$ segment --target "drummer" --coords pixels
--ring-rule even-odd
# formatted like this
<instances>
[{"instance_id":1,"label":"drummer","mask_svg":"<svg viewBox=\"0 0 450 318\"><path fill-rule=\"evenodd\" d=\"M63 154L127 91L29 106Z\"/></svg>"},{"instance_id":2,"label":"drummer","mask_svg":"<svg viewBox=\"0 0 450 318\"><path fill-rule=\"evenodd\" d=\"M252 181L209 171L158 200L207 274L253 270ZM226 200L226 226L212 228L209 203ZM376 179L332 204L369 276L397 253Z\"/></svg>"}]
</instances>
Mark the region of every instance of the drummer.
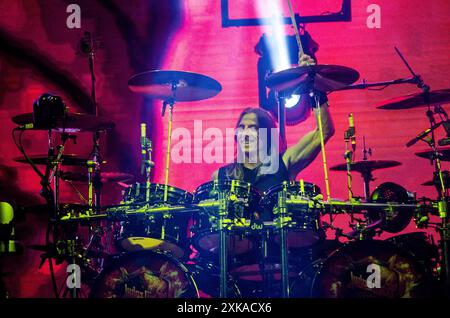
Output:
<instances>
[{"instance_id":1,"label":"drummer","mask_svg":"<svg viewBox=\"0 0 450 318\"><path fill-rule=\"evenodd\" d=\"M276 129L276 122L272 115L268 112L260 108L247 108L239 116L236 127L237 131L236 135L238 156L239 160L220 168L213 173L213 179L218 179L239 180L250 183L263 193L271 187L289 180L295 180L298 173L312 163L319 153L321 149L319 129L317 128L303 136L297 143L287 148L285 151L280 147L275 148L276 154L272 153L269 154L271 159L279 160L277 164L272 166L278 168L268 173L266 167L268 163L262 162L258 154L258 143L270 152L272 141L270 132L272 128ZM328 105L326 96L324 93L320 98L321 107L320 109L325 143L332 137L335 131L333 123L328 109ZM300 66L314 65L315 61L309 56L305 54L300 57ZM267 128L267 138L259 138L259 132L261 128ZM268 145L261 144L261 141L266 141ZM317 110L314 111L317 121Z\"/></svg>"}]
</instances>

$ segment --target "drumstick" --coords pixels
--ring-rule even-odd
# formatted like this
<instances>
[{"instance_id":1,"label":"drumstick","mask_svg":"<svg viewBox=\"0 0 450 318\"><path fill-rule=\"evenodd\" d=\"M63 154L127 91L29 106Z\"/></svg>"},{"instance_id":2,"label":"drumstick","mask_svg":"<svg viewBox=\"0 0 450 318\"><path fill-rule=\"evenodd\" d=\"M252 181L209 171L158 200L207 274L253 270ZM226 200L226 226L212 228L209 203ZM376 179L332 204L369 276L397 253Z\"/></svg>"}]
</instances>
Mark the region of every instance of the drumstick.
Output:
<instances>
[{"instance_id":1,"label":"drumstick","mask_svg":"<svg viewBox=\"0 0 450 318\"><path fill-rule=\"evenodd\" d=\"M299 32L292 7L291 2L292 1L288 0L287 1L289 7L291 22L293 26L297 42L299 50L300 55L301 57L304 53L304 52L301 41ZM300 64L300 60L299 59L298 64Z\"/></svg>"}]
</instances>

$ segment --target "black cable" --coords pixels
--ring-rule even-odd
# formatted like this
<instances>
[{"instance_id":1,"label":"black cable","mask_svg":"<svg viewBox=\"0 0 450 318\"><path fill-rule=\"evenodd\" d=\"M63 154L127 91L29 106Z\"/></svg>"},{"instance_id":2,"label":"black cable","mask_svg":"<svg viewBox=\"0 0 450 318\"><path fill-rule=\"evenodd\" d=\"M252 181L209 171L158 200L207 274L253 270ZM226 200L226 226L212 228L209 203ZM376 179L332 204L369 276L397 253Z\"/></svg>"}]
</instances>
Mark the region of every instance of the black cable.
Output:
<instances>
[{"instance_id":1,"label":"black cable","mask_svg":"<svg viewBox=\"0 0 450 318\"><path fill-rule=\"evenodd\" d=\"M59 294L55 276L52 260L52 257L48 257L49 267L52 284L53 290L56 298L59 298ZM50 246L50 234L52 226L51 222L49 220L46 232L46 237L45 242L46 240L46 246Z\"/></svg>"},{"instance_id":2,"label":"black cable","mask_svg":"<svg viewBox=\"0 0 450 318\"><path fill-rule=\"evenodd\" d=\"M22 137L25 130L20 130L17 128L12 129L12 137L15 144L19 151L20 151L27 161L42 180L44 181L45 177L41 172L27 155L24 149L22 142ZM48 257L50 274L51 277L53 290L56 298L59 298L58 290L55 277L53 265L51 258L52 257ZM50 242L51 222L48 222L48 224L46 232L45 245L49 246ZM15 131L20 131L19 138L18 142L16 139ZM46 184L47 189L51 190L50 186L47 181Z\"/></svg>"},{"instance_id":3,"label":"black cable","mask_svg":"<svg viewBox=\"0 0 450 318\"><path fill-rule=\"evenodd\" d=\"M44 175L43 175L32 161L27 155L24 150L22 143L22 136L25 130L19 130L18 128L14 128L12 131L12 137L15 144L18 149L28 162L41 179L44 179ZM15 134L16 131L20 131L19 140L19 142L17 142Z\"/></svg>"}]
</instances>

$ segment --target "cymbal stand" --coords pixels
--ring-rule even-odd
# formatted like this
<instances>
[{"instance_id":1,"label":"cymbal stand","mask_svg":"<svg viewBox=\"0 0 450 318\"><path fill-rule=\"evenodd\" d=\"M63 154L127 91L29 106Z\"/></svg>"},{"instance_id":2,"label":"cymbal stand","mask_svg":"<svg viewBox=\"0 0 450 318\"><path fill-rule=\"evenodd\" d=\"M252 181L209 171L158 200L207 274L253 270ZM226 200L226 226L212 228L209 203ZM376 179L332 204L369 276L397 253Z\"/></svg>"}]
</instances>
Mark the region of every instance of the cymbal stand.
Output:
<instances>
[{"instance_id":1,"label":"cymbal stand","mask_svg":"<svg viewBox=\"0 0 450 318\"><path fill-rule=\"evenodd\" d=\"M448 201L447 191L442 172L439 153L436 146L436 140L434 130L436 124L431 107L429 91L430 93L430 86L425 83L420 75L416 74L398 49L394 48L412 75L418 88L422 89L424 100L424 104L427 105L427 110L426 115L430 123L431 139L432 140L426 141L432 149L435 163L435 173L439 178L441 189L441 194L438 203L438 208L439 216L441 220L440 233L441 238L440 242L442 255L441 266L443 269L442 276L444 283L444 292L447 297L450 296L450 247L450 228L447 205ZM435 112L439 113L442 109L439 112L436 107Z\"/></svg>"},{"instance_id":2,"label":"cymbal stand","mask_svg":"<svg viewBox=\"0 0 450 318\"><path fill-rule=\"evenodd\" d=\"M49 186L53 179L54 185L54 196L53 201L54 207L53 211L55 212L50 216L49 225L46 234L46 245L49 246L50 244L50 232L53 225L53 245L55 243L59 234L55 223L59 220L60 215L59 206L59 201L60 191L59 187L60 183L60 170L59 168L67 140L70 139L76 140L76 136L65 133L63 128L63 132L61 135L61 144L57 146L57 152L56 157L49 156L46 173L46 178L48 175L48 179L42 181L47 182ZM52 148L51 130L49 130L49 155ZM51 272L53 272L52 258L51 255L48 259ZM75 299L76 296L76 288L73 295ZM53 273L52 274L52 280L54 280ZM73 261L75 265L75 260L73 257ZM50 173L47 172L51 169Z\"/></svg>"},{"instance_id":3,"label":"cymbal stand","mask_svg":"<svg viewBox=\"0 0 450 318\"><path fill-rule=\"evenodd\" d=\"M431 129L431 140L426 141L432 149L435 168L435 172L434 174L438 176L439 180L441 193L440 194L438 204L438 208L439 216L441 220L441 224L439 228L439 231L441 238L440 242L442 255L441 266L442 270L442 278L444 282L444 292L446 296L450 296L450 242L450 227L448 215L448 206L447 208L448 200L448 190L444 181L443 172L441 167L440 156L435 142L436 142L435 134L433 129ZM432 127L436 124L434 118L429 101L429 86L423 84L424 96L425 101L428 107L426 114L430 123L430 127Z\"/></svg>"},{"instance_id":4,"label":"cymbal stand","mask_svg":"<svg viewBox=\"0 0 450 318\"><path fill-rule=\"evenodd\" d=\"M309 93L310 97L314 98L315 104L315 108L317 112L317 123L319 130L322 158L324 172L324 176L326 189L326 193L327 201L331 200L330 188L328 174L328 170L326 157L325 146L324 136L322 122L321 113L321 109L319 92L311 89ZM314 83L315 75L310 73L309 77L311 82L311 87L314 87Z\"/></svg>"},{"instance_id":5,"label":"cymbal stand","mask_svg":"<svg viewBox=\"0 0 450 318\"><path fill-rule=\"evenodd\" d=\"M99 141L100 141L99 135L99 131L96 131L93 135L93 145L92 160L94 165L93 168L93 173L92 178L94 193L94 206L97 214L99 212L101 205L101 192L102 188L101 175L101 166L102 160Z\"/></svg>"},{"instance_id":6,"label":"cymbal stand","mask_svg":"<svg viewBox=\"0 0 450 318\"><path fill-rule=\"evenodd\" d=\"M218 195L219 203L219 241L220 248L219 252L220 278L220 285L219 294L220 298L226 298L228 291L227 281L228 275L228 266L227 261L228 253L227 249L228 233L227 223L228 223L226 218L228 209L228 204L229 200L228 195L223 192L224 191L219 191Z\"/></svg>"},{"instance_id":7,"label":"cymbal stand","mask_svg":"<svg viewBox=\"0 0 450 318\"><path fill-rule=\"evenodd\" d=\"M352 137L354 138L355 132L355 128L351 126L350 125L349 129L344 132L345 150L344 158L345 158L347 166L347 171L348 193L348 199L351 203L353 199L352 184L351 165L353 161L353 159L355 148L352 142L352 147L350 150L349 144ZM352 114L349 115L349 120L353 121L353 119Z\"/></svg>"},{"instance_id":8,"label":"cymbal stand","mask_svg":"<svg viewBox=\"0 0 450 318\"><path fill-rule=\"evenodd\" d=\"M361 172L361 176L363 177L364 189L364 194L366 202L368 202L370 199L370 183L373 179L372 171L370 168L362 171Z\"/></svg>"},{"instance_id":9,"label":"cymbal stand","mask_svg":"<svg viewBox=\"0 0 450 318\"><path fill-rule=\"evenodd\" d=\"M145 169L146 183L146 199L147 205L150 201L150 197L151 175L151 171L155 164L152 161L152 144L151 139L147 138L146 127L146 123L141 123L141 151L142 155L141 170L142 175Z\"/></svg>"},{"instance_id":10,"label":"cymbal stand","mask_svg":"<svg viewBox=\"0 0 450 318\"><path fill-rule=\"evenodd\" d=\"M165 174L164 195L164 202L167 203L168 195L168 183L169 179L170 159L171 140L172 132L173 110L175 104L176 98L176 92L178 81L171 82L172 98L163 102L162 115L163 117L167 106L169 106L168 127L167 145L166 152Z\"/></svg>"}]
</instances>

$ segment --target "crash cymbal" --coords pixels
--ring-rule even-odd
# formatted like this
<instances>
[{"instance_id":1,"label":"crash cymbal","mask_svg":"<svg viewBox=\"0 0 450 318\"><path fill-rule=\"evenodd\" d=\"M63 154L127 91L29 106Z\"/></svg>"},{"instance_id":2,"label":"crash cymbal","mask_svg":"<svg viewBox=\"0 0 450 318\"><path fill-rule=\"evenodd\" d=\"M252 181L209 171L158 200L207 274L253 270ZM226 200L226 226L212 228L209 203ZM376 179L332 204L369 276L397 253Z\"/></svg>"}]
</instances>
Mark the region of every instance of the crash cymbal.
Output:
<instances>
[{"instance_id":1,"label":"crash cymbal","mask_svg":"<svg viewBox=\"0 0 450 318\"><path fill-rule=\"evenodd\" d=\"M300 66L277 72L272 74L267 78L266 83L268 87L278 91L283 91L292 89L299 93L308 93L312 89L323 92L329 92L344 87L353 83L359 78L359 73L355 70L348 67L335 65L311 65L309 66Z\"/></svg>"},{"instance_id":2,"label":"crash cymbal","mask_svg":"<svg viewBox=\"0 0 450 318\"><path fill-rule=\"evenodd\" d=\"M115 127L114 123L104 118L98 117L93 115L77 113L69 113L64 121L58 119L56 126L53 130L62 131L64 127L66 132L95 131L107 130L111 129ZM33 113L27 113L15 116L12 119L13 122L19 125L27 125L33 123ZM47 128L32 128L38 130L47 130Z\"/></svg>"},{"instance_id":3,"label":"crash cymbal","mask_svg":"<svg viewBox=\"0 0 450 318\"><path fill-rule=\"evenodd\" d=\"M66 155L62 155L61 164L67 166L86 166L87 162L90 159L86 158L81 158L74 154L64 154ZM28 156L35 165L46 165L47 163L47 155L30 155ZM28 163L28 161L22 156L12 159L15 161L21 163Z\"/></svg>"},{"instance_id":4,"label":"crash cymbal","mask_svg":"<svg viewBox=\"0 0 450 318\"><path fill-rule=\"evenodd\" d=\"M440 154L439 159L442 161L450 161L450 148L443 148L439 149L438 147L438 153ZM433 156L433 151L427 150L425 151L423 151L415 153L416 156L427 159L431 159Z\"/></svg>"},{"instance_id":5,"label":"crash cymbal","mask_svg":"<svg viewBox=\"0 0 450 318\"><path fill-rule=\"evenodd\" d=\"M420 185L425 186L433 186L438 185L440 187L439 181L437 180L436 179L437 183L435 184L436 183L432 180L428 180L430 181L425 182ZM449 188L450 184L450 180L446 180L446 182L444 179L445 185L444 183L445 187Z\"/></svg>"},{"instance_id":6,"label":"crash cymbal","mask_svg":"<svg viewBox=\"0 0 450 318\"><path fill-rule=\"evenodd\" d=\"M135 75L129 79L128 84L131 91L144 94L149 97L166 101L173 99L173 89L175 89L175 101L196 101L210 98L218 94L222 88L219 82L210 77L192 72L164 70L153 70Z\"/></svg>"},{"instance_id":7,"label":"crash cymbal","mask_svg":"<svg viewBox=\"0 0 450 318\"><path fill-rule=\"evenodd\" d=\"M418 107L427 106L425 99L424 93L416 93L398 97L384 101L376 105L377 108L382 109L391 110L406 109ZM442 90L429 91L429 99L428 103L431 105L436 104L444 104L450 102L450 89L442 89Z\"/></svg>"},{"instance_id":8,"label":"crash cymbal","mask_svg":"<svg viewBox=\"0 0 450 318\"><path fill-rule=\"evenodd\" d=\"M388 168L397 166L401 165L401 163L396 161L386 160L364 160L366 161L361 161L355 162L351 164L351 169L352 171L363 172L371 171L375 170ZM330 168L330 170L339 171L347 171L347 165L345 164L340 164Z\"/></svg>"},{"instance_id":9,"label":"crash cymbal","mask_svg":"<svg viewBox=\"0 0 450 318\"><path fill-rule=\"evenodd\" d=\"M130 174L118 172L101 172L101 182L103 183L124 182L122 183L134 181L134 176ZM61 175L61 179L65 181L77 182L84 183L88 183L88 174L83 172L84 173L74 172L63 172Z\"/></svg>"}]
</instances>

